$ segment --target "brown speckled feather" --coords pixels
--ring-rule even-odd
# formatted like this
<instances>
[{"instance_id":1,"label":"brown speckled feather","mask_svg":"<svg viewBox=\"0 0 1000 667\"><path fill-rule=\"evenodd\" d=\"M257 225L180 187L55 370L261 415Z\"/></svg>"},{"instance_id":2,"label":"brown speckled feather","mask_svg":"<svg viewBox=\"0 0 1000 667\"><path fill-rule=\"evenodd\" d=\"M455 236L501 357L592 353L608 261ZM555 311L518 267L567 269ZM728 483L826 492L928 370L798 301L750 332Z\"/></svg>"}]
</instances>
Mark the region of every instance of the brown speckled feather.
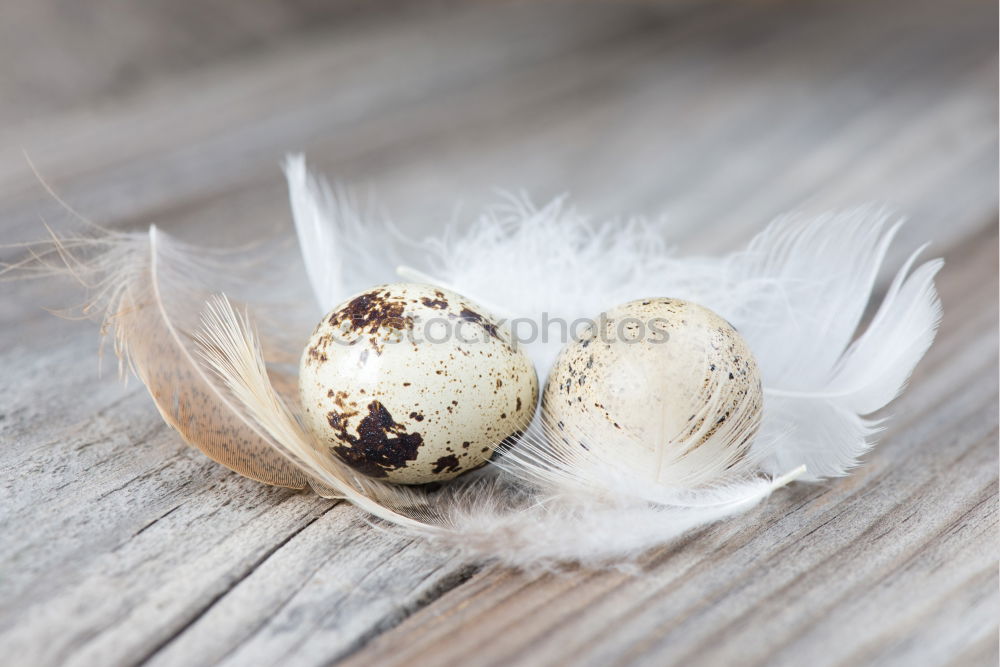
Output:
<instances>
[{"instance_id":1,"label":"brown speckled feather","mask_svg":"<svg viewBox=\"0 0 1000 667\"><path fill-rule=\"evenodd\" d=\"M213 266L214 258L201 255L151 226L148 233L125 233L100 230L90 237L58 237L29 247L30 259L4 270L9 275L21 276L63 274L72 276L88 290L89 299L80 312L101 322L103 333L112 334L123 371L127 365L146 386L164 420L187 441L215 461L244 476L272 485L296 488L306 487L306 476L277 452L258 426L243 416L205 365L195 354L192 336L198 325L198 317L210 292L206 284L220 285L232 280L221 266Z\"/></svg>"}]
</instances>

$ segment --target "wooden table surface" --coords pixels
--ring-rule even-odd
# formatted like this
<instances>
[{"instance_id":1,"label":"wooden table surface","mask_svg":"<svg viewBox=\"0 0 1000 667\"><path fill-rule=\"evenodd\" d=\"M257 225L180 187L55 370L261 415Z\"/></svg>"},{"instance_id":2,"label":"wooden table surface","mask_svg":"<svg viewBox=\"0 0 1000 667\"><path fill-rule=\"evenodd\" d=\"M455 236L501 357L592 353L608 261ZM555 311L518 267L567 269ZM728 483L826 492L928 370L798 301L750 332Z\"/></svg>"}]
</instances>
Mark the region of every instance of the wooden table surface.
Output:
<instances>
[{"instance_id":1,"label":"wooden table surface","mask_svg":"<svg viewBox=\"0 0 1000 667\"><path fill-rule=\"evenodd\" d=\"M995 3L971 0L573 3L372 3L94 0L84 3L20 0L0 8L0 244L39 239L42 219L60 223L67 217L39 186L21 151L74 207L108 226L137 227L153 223L198 242L223 243L292 228L278 162L288 150L305 150L317 169L374 188L400 225L418 233L475 210L499 187L528 190L539 202L564 191L593 216L667 215L673 240L686 252L736 248L777 214L883 202L910 218L890 263L928 239L948 263L938 281L946 312L938 340L916 373L879 445L851 477L786 489L746 516L702 530L645 557L636 571L530 575L467 562L371 524L354 507L243 480L188 448L162 423L141 385L98 376L95 328L51 317L41 306L67 306L74 292L49 281L0 285L0 663L8 665L320 665L342 660L351 665L610 665L996 665L998 649L997 18Z\"/></svg>"}]
</instances>

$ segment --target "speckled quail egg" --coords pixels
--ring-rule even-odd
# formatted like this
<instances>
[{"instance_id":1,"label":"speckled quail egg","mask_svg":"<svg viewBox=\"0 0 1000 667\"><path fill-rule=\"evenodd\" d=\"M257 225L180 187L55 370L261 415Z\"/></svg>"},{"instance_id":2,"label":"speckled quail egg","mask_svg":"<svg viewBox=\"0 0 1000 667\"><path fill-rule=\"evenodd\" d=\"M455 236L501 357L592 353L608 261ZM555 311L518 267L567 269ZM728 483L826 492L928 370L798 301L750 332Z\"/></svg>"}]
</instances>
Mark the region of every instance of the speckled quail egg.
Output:
<instances>
[{"instance_id":1,"label":"speckled quail egg","mask_svg":"<svg viewBox=\"0 0 1000 667\"><path fill-rule=\"evenodd\" d=\"M509 329L476 304L451 291L423 284L399 283L378 286L353 296L330 312L316 327L301 358L299 381L300 398L307 426L344 462L365 475L400 484L419 484L447 480L485 464L501 443L515 439L531 421L539 395L535 369L526 354L512 341Z\"/></svg>"},{"instance_id":2,"label":"speckled quail egg","mask_svg":"<svg viewBox=\"0 0 1000 667\"><path fill-rule=\"evenodd\" d=\"M629 302L602 313L579 337L563 348L550 374L542 399L543 420L551 442L563 460L598 461L622 467L641 480L686 487L707 483L744 461L760 423L763 400L759 370L747 343L728 322L710 310L694 303L670 298L653 298Z\"/></svg>"}]
</instances>

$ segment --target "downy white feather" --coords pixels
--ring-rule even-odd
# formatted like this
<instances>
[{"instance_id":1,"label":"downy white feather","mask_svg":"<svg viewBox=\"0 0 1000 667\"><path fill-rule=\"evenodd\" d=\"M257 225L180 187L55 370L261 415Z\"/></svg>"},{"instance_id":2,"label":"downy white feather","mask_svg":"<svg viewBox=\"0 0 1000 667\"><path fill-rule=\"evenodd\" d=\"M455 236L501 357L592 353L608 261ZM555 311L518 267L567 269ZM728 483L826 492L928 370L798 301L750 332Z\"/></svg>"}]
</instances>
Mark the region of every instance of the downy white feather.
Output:
<instances>
[{"instance_id":1,"label":"downy white feather","mask_svg":"<svg viewBox=\"0 0 1000 667\"><path fill-rule=\"evenodd\" d=\"M453 229L422 244L424 251L399 271L404 277L431 282L458 291L505 316L530 319L544 331L545 320L591 318L613 305L644 296L670 296L706 305L730 321L748 342L761 368L767 398L761 430L753 449L763 471L777 475L805 464L809 480L845 474L870 447L878 424L865 417L887 405L899 392L933 340L941 310L932 279L943 263L936 259L911 270L916 254L898 273L871 323L859 337L858 331L884 258L899 226L882 210L866 208L809 219L790 217L775 221L743 250L721 257L679 257L666 248L662 228L640 220L593 224L559 199L541 208L514 196L487 210L465 230ZM558 339L540 338L525 343L543 378L562 345ZM338 220L358 218L341 213L324 217L335 237L350 235ZM295 198L316 198L299 183L289 180ZM323 263L322 251L308 249L307 265ZM340 211L344 203L325 203L325 209Z\"/></svg>"},{"instance_id":2,"label":"downy white feather","mask_svg":"<svg viewBox=\"0 0 1000 667\"><path fill-rule=\"evenodd\" d=\"M597 498L582 496L567 497L531 490L521 490L501 480L494 483L476 483L454 490L447 532L434 537L471 558L492 560L524 569L560 569L570 562L592 567L618 567L626 565L652 548L662 545L690 531L749 510L773 492L797 478L805 470L797 469L778 479L754 478L681 494L652 503L630 495Z\"/></svg>"}]
</instances>

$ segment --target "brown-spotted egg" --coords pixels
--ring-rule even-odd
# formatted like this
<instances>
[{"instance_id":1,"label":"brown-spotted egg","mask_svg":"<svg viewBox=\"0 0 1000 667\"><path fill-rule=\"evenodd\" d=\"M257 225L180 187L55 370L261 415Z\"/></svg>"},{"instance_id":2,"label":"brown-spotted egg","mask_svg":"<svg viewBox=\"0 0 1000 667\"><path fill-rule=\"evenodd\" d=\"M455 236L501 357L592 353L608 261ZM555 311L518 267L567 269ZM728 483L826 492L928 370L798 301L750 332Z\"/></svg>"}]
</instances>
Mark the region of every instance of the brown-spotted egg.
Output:
<instances>
[{"instance_id":1,"label":"brown-spotted egg","mask_svg":"<svg viewBox=\"0 0 1000 667\"><path fill-rule=\"evenodd\" d=\"M378 286L353 296L324 317L311 336L301 359L299 381L300 397L307 425L340 459L363 474L400 484L419 484L450 479L485 464L500 443L517 437L532 419L538 396L537 378L531 361L512 341L509 330L471 301L453 292L428 285L399 283Z\"/></svg>"},{"instance_id":2,"label":"brown-spotted egg","mask_svg":"<svg viewBox=\"0 0 1000 667\"><path fill-rule=\"evenodd\" d=\"M578 339L565 346L551 371L542 400L543 420L551 442L563 460L611 462L643 480L686 487L708 482L744 460L760 422L763 398L759 370L747 343L728 322L705 307L678 299L654 298L629 302L601 314Z\"/></svg>"}]
</instances>

